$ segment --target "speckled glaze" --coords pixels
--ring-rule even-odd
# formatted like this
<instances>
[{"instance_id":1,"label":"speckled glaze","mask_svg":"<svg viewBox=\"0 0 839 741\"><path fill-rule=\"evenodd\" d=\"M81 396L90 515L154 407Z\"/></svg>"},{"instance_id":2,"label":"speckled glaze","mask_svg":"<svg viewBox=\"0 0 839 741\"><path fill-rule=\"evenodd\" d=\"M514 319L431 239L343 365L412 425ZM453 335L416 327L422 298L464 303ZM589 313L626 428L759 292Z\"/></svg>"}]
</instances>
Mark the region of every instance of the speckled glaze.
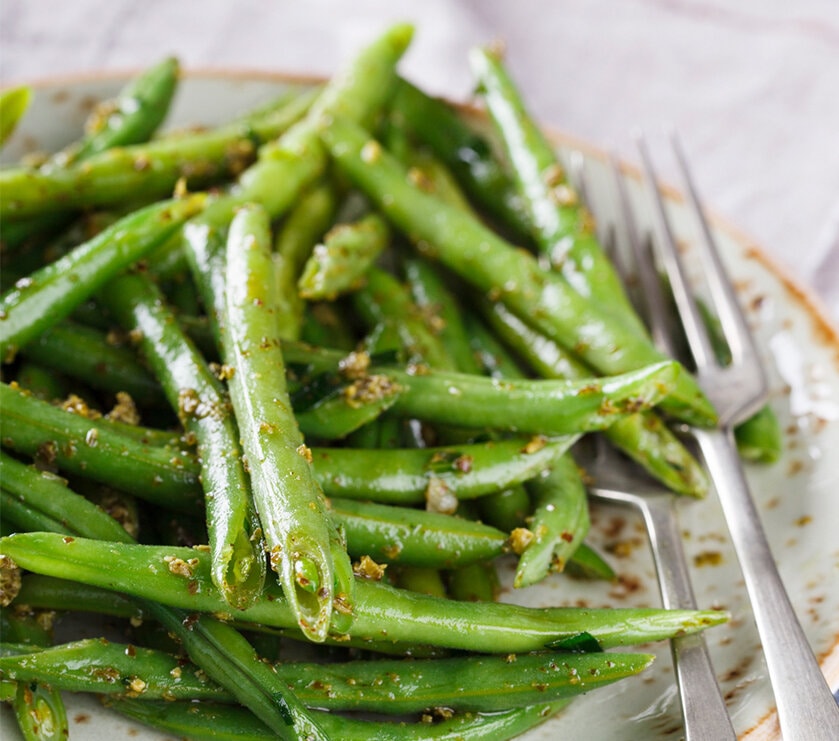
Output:
<instances>
[{"instance_id":1,"label":"speckled glaze","mask_svg":"<svg viewBox=\"0 0 839 741\"><path fill-rule=\"evenodd\" d=\"M749 239L716 219L715 232L765 357L772 386L771 400L785 432L785 454L773 466L749 466L748 476L784 581L807 634L834 691L839 685L839 495L839 336L809 295L787 279ZM704 502L684 502L680 514L699 607L728 609L733 621L706 634L710 650L738 734L749 741L779 738L773 700L746 594L718 503L713 495ZM533 741L552 739L584 729L588 741L675 741L681 737L681 720L667 645L649 647L659 656L653 667L638 679L625 681L576 700L564 713L524 737ZM538 587L515 592L511 586L514 562L501 564L505 600L530 605L659 606L657 584L642 522L625 509L594 506L591 542L604 550L620 577L615 584L590 584L554 576ZM9 162L32 150L57 148L75 139L91 104L118 89L121 79L108 77L39 84L32 108L2 155ZM280 92L289 78L241 72L192 74L183 81L167 126L221 123ZM166 737L111 714L90 698L67 698L72 737L94 740L111 738L160 739ZM559 135L555 140L563 155L577 149L584 154L596 211L608 213L615 203L603 156L592 147ZM676 227L689 255L693 226L677 192L668 193ZM15 739L12 718L4 707L0 712L0 736ZM625 170L632 197L640 204L641 192L636 174ZM713 205L713 193L704 196Z\"/></svg>"}]
</instances>

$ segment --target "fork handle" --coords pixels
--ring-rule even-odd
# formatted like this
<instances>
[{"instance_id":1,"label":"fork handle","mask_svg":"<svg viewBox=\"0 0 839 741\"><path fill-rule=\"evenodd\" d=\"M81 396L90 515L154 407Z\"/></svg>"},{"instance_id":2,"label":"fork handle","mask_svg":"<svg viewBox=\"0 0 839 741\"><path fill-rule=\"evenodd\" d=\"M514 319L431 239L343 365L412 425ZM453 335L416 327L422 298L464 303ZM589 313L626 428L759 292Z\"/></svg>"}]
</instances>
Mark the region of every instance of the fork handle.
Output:
<instances>
[{"instance_id":1,"label":"fork handle","mask_svg":"<svg viewBox=\"0 0 839 741\"><path fill-rule=\"evenodd\" d=\"M787 741L836 741L839 737L839 709L797 618L774 561L758 512L751 496L730 428L716 430L695 430L697 439L718 494L744 578L766 660L769 676L774 692L782 736Z\"/></svg>"},{"instance_id":2,"label":"fork handle","mask_svg":"<svg viewBox=\"0 0 839 741\"><path fill-rule=\"evenodd\" d=\"M671 649L674 668L680 692L686 741L737 741L702 632L671 640ZM667 494L662 496L651 495L638 498L650 538L663 606L669 609L697 609L686 561L673 497Z\"/></svg>"}]
</instances>

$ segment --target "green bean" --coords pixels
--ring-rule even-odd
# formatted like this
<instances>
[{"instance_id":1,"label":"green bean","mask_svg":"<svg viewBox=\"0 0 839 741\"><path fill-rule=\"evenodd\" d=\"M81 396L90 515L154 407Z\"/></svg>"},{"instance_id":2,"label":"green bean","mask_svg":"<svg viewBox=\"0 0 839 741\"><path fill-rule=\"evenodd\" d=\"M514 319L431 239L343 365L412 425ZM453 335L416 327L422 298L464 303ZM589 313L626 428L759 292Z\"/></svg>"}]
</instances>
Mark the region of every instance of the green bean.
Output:
<instances>
[{"instance_id":1,"label":"green bean","mask_svg":"<svg viewBox=\"0 0 839 741\"><path fill-rule=\"evenodd\" d=\"M476 48L470 55L471 66L479 82L481 94L501 139L535 238L542 254L548 258L552 267L566 277L569 285L611 313L614 321L622 322L641 337L647 337L647 331L628 298L620 278L599 244L591 215L579 201L579 197L565 175L554 149L528 114L520 96L497 54Z\"/></svg>"},{"instance_id":2,"label":"green bean","mask_svg":"<svg viewBox=\"0 0 839 741\"><path fill-rule=\"evenodd\" d=\"M443 599L448 595L442 573L438 568L434 567L403 565L393 572L392 576L394 585L402 590Z\"/></svg>"},{"instance_id":3,"label":"green bean","mask_svg":"<svg viewBox=\"0 0 839 741\"><path fill-rule=\"evenodd\" d=\"M433 98L404 80L400 78L392 104L394 111L434 152L450 169L471 198L493 217L499 219L519 237L530 235L530 227L520 199L507 174L484 137L468 124L463 114L455 110L443 100Z\"/></svg>"},{"instance_id":4,"label":"green bean","mask_svg":"<svg viewBox=\"0 0 839 741\"><path fill-rule=\"evenodd\" d=\"M0 352L5 362L9 361L18 349L71 313L76 306L96 292L106 281L144 255L177 229L182 222L202 209L205 199L201 196L194 196L180 201L166 201L140 210L126 217L58 260L37 271L0 297Z\"/></svg>"},{"instance_id":5,"label":"green bean","mask_svg":"<svg viewBox=\"0 0 839 741\"><path fill-rule=\"evenodd\" d=\"M317 378L310 384L297 389L292 398L297 421L305 436L326 440L342 439L367 424L380 418L383 413L394 405L402 389L385 375L379 374L337 384L327 382L324 387Z\"/></svg>"},{"instance_id":6,"label":"green bean","mask_svg":"<svg viewBox=\"0 0 839 741\"><path fill-rule=\"evenodd\" d=\"M39 335L21 349L21 354L45 367L80 380L93 388L114 393L121 391L128 393L134 401L143 406L165 406L165 398L154 378L138 361L132 350L109 343L104 332L69 321L65 321L54 326Z\"/></svg>"},{"instance_id":7,"label":"green bean","mask_svg":"<svg viewBox=\"0 0 839 741\"><path fill-rule=\"evenodd\" d=\"M223 270L218 270L227 228L236 208L246 202L256 202L266 208L272 219L284 214L303 190L317 180L326 169L327 157L317 137L316 125L321 118L341 114L362 121L372 117L385 101L394 83L394 66L409 44L414 30L408 25L400 24L391 28L359 54L351 65L329 82L308 114L275 142L262 148L257 162L245 171L233 193L219 199L184 228L183 239L186 255L206 308L212 320L218 321L224 302ZM214 329L218 343L223 329L215 325Z\"/></svg>"},{"instance_id":8,"label":"green bean","mask_svg":"<svg viewBox=\"0 0 839 741\"><path fill-rule=\"evenodd\" d=\"M652 412L624 417L603 432L613 444L641 465L653 476L678 493L696 497L705 497L709 486L704 470L695 458L659 417ZM486 301L481 306L484 314L498 334L543 378L586 378L590 371L576 358L555 342L534 330L500 304L490 305Z\"/></svg>"},{"instance_id":9,"label":"green bean","mask_svg":"<svg viewBox=\"0 0 839 741\"><path fill-rule=\"evenodd\" d=\"M360 53L348 67L329 82L305 118L293 126L274 142L261 148L258 161L243 173L237 186L229 196L220 198L205 213L202 218L193 221L184 231L188 258L206 306L217 316L222 304L221 294L211 281L211 262L236 207L248 202L260 203L273 219L282 215L305 188L324 173L328 159L318 138L316 127L320 119L338 115L348 116L352 120L366 121L372 118L388 97L395 80L394 66L409 44L413 33L412 27L404 23L392 27Z\"/></svg>"},{"instance_id":10,"label":"green bean","mask_svg":"<svg viewBox=\"0 0 839 741\"><path fill-rule=\"evenodd\" d=\"M316 717L330 738L339 738L345 741L369 741L372 737L379 741L461 741L466 738L476 741L505 741L543 723L566 706L569 700L561 700L548 704L542 704L487 714L461 713L435 724L421 723L363 721L321 712ZM271 731L251 714L233 706L210 703L173 703L124 699L109 703L115 710L133 719L181 736L187 736L194 739L213 739L217 741L263 741Z\"/></svg>"},{"instance_id":11,"label":"green bean","mask_svg":"<svg viewBox=\"0 0 839 741\"><path fill-rule=\"evenodd\" d=\"M677 385L681 376L676 364L668 361L629 373L586 381L530 380L500 381L475 375L431 370L410 366L404 371L388 366L369 365L367 374L387 376L401 388L402 392L392 409L394 413L431 422L483 428L492 428L555 435L607 427L617 416L638 411L659 401L662 394L667 394L674 375ZM354 368L366 362L363 356L349 359L339 352L284 342L283 350L287 363L306 366L314 373L334 372L341 366ZM596 410L598 397L604 405Z\"/></svg>"},{"instance_id":12,"label":"green bean","mask_svg":"<svg viewBox=\"0 0 839 741\"><path fill-rule=\"evenodd\" d=\"M225 361L233 371L228 383L249 470L254 500L270 560L303 632L313 641L323 642L329 630L335 604L351 610L353 581L351 563L328 516L322 492L312 471L311 452L305 444L292 410L285 379L285 367L275 322L277 312L276 289L271 271L270 236L267 214L261 207L243 207L231 223L227 247L226 310L223 325L228 329L223 346Z\"/></svg>"},{"instance_id":13,"label":"green bean","mask_svg":"<svg viewBox=\"0 0 839 741\"><path fill-rule=\"evenodd\" d=\"M67 738L70 733L64 703L59 691L39 682L25 683L18 683L12 704L24 741L47 741L54 738Z\"/></svg>"},{"instance_id":14,"label":"green bean","mask_svg":"<svg viewBox=\"0 0 839 741\"><path fill-rule=\"evenodd\" d=\"M374 503L332 498L330 502L330 511L346 532L348 551L352 557L370 556L374 561L432 568L452 568L468 565L476 561L493 558L503 553L507 538L506 534L492 527L473 521L440 513Z\"/></svg>"},{"instance_id":15,"label":"green bean","mask_svg":"<svg viewBox=\"0 0 839 741\"><path fill-rule=\"evenodd\" d=\"M519 316L525 316L553 339L573 345L586 361L603 373L620 373L661 359L662 355L650 342L642 340L611 319L591 301L579 295L560 277L542 271L535 258L523 251L515 249L483 224L467 214L412 186L402 168L361 127L342 119L333 119L322 126L321 135L336 162L394 223L425 249L476 288L501 301ZM685 420L703 425L713 424L716 415L689 374L682 374L673 393L664 403L667 410Z\"/></svg>"},{"instance_id":16,"label":"green bean","mask_svg":"<svg viewBox=\"0 0 839 741\"><path fill-rule=\"evenodd\" d=\"M265 576L265 566L258 521L242 461L235 424L219 384L196 349L180 329L175 318L164 304L161 295L147 278L138 274L126 274L106 285L102 295L105 303L126 329L139 333L143 352L161 383L169 403L178 415L184 428L195 436L200 464L200 479L205 498L210 549L212 554L214 583L230 605L239 607L249 604L259 592Z\"/></svg>"},{"instance_id":17,"label":"green bean","mask_svg":"<svg viewBox=\"0 0 839 741\"><path fill-rule=\"evenodd\" d=\"M56 209L63 212L95 206L110 206L122 203L129 199L153 199L167 196L182 177L190 187L211 183L226 176L237 174L254 158L258 144L274 139L301 118L310 107L318 91L304 93L279 109L269 113L260 121L236 123L213 130L181 137L163 138L150 143L122 147L100 153L84 162L65 168L55 168L45 171L17 168L6 169L0 175L0 189L15 196L0 200L0 216L4 219L31 217Z\"/></svg>"},{"instance_id":18,"label":"green bean","mask_svg":"<svg viewBox=\"0 0 839 741\"><path fill-rule=\"evenodd\" d=\"M426 321L435 330L440 343L444 348L454 369L464 373L481 374L483 371L471 350L469 337L462 319L465 313L445 284L444 278L436 267L426 260L414 257L409 257L403 261L406 278L415 304L421 311Z\"/></svg>"},{"instance_id":19,"label":"green bean","mask_svg":"<svg viewBox=\"0 0 839 741\"><path fill-rule=\"evenodd\" d=\"M386 374L404 390L390 409L401 416L414 417L432 422L467 427L549 435L562 435L607 428L617 419L658 403L672 391L683 375L671 360L625 374L586 381L534 381L530 380L498 381L479 376L430 370L413 375L389 369Z\"/></svg>"},{"instance_id":20,"label":"green bean","mask_svg":"<svg viewBox=\"0 0 839 741\"><path fill-rule=\"evenodd\" d=\"M687 611L640 608L609 609L565 608L527 608L509 604L455 602L404 592L375 581L357 580L353 608L354 619L348 632L351 637L421 643L488 653L516 653L542 649L587 631L604 648L667 639L676 634L689 634L726 621L729 615L721 611ZM200 550L164 546L128 545L68 537L47 533L20 533L0 539L0 551L24 569L107 588L180 609L226 615L230 609L212 584L209 554ZM269 582L253 606L235 613L237 620L284 628L296 627L296 619L278 586ZM171 563L186 564L186 569L170 568Z\"/></svg>"},{"instance_id":21,"label":"green bean","mask_svg":"<svg viewBox=\"0 0 839 741\"><path fill-rule=\"evenodd\" d=\"M493 563L488 561L481 561L448 572L447 586L449 595L453 600L472 602L496 602L500 593L500 586L497 572Z\"/></svg>"},{"instance_id":22,"label":"green bean","mask_svg":"<svg viewBox=\"0 0 839 741\"><path fill-rule=\"evenodd\" d=\"M211 699L231 701L231 695L209 679L196 665L183 662L181 658L158 650L111 642L102 637L76 641L43 649L0 657L0 677L26 682L40 679L63 691L76 692L94 692L100 694L122 694L150 699Z\"/></svg>"},{"instance_id":23,"label":"green bean","mask_svg":"<svg viewBox=\"0 0 839 741\"><path fill-rule=\"evenodd\" d=\"M767 404L753 416L735 428L734 435L740 455L747 460L764 463L772 463L777 461L783 450L783 436L777 416L772 407Z\"/></svg>"},{"instance_id":24,"label":"green bean","mask_svg":"<svg viewBox=\"0 0 839 741\"><path fill-rule=\"evenodd\" d=\"M28 108L32 97L32 89L27 86L18 86L0 92L0 146L4 143L12 134Z\"/></svg>"},{"instance_id":25,"label":"green bean","mask_svg":"<svg viewBox=\"0 0 839 741\"><path fill-rule=\"evenodd\" d=\"M577 548L566 566L565 572L579 577L612 581L616 578L615 572L596 550L585 543L581 543Z\"/></svg>"},{"instance_id":26,"label":"green bean","mask_svg":"<svg viewBox=\"0 0 839 741\"><path fill-rule=\"evenodd\" d=\"M476 375L438 371L409 365L406 372L390 366L367 365L365 355L346 358L339 352L286 343L283 350L288 364L307 366L312 373L335 372L339 366L352 369L364 364L368 376L384 375L403 390L391 410L400 416L412 417L435 423L477 428L486 428L554 435L602 429L624 414L633 413L659 402L681 378L678 364L668 361L617 376L590 379L586 381L534 380L500 381Z\"/></svg>"},{"instance_id":27,"label":"green bean","mask_svg":"<svg viewBox=\"0 0 839 741\"><path fill-rule=\"evenodd\" d=\"M68 534L82 534L75 524L85 522L85 532L101 539L126 542L131 540L123 527L115 520L107 515L96 505L69 489L65 481L52 474L39 471L18 461L0 450L0 476L3 490L15 500L49 517L61 525ZM4 510L4 516L11 514L14 519L14 514ZM9 501L4 499L4 505L8 505Z\"/></svg>"},{"instance_id":28,"label":"green bean","mask_svg":"<svg viewBox=\"0 0 839 741\"><path fill-rule=\"evenodd\" d=\"M365 282L368 270L385 248L389 239L389 226L378 214L369 214L356 222L337 225L324 236L323 243L316 245L312 254L305 265L297 285L300 295L307 300L334 300L340 294L353 291Z\"/></svg>"},{"instance_id":29,"label":"green bean","mask_svg":"<svg viewBox=\"0 0 839 741\"><path fill-rule=\"evenodd\" d=\"M116 592L71 581L27 572L23 577L18 602L34 608L52 611L71 611L92 613L131 620L132 624L144 625L143 619L147 617L139 607L128 598ZM335 638L329 638L323 643L339 648L377 652L385 655L418 658L430 658L443 656L448 653L443 649L411 642L397 642L384 639L353 638L346 635L341 635ZM258 632L309 643L297 627L279 628L251 622L232 621L232 625L243 631ZM4 636L12 636L12 632L2 632Z\"/></svg>"},{"instance_id":30,"label":"green bean","mask_svg":"<svg viewBox=\"0 0 839 741\"><path fill-rule=\"evenodd\" d=\"M463 313L457 301L446 285L442 276L430 263L418 258L408 259L403 264L416 305L426 314L426 321L437 330L438 341L450 363L456 370L481 374L483 370L473 354L462 317ZM479 601L495 601L499 593L498 575L494 563L488 561L469 564L448 572L448 593L453 599ZM481 498L479 506L482 515L488 511L497 514L495 510L517 495L520 503L524 500L524 510L529 509L529 501L523 487L519 486L511 491L506 489ZM439 186L439 180L448 176L438 168L430 177L435 177L435 190L445 192L444 197L450 202L468 208L454 185ZM508 533L514 528L513 520L506 520L503 526ZM425 163L416 165L423 174L429 174ZM473 515L466 511L465 517L477 517L477 512Z\"/></svg>"},{"instance_id":31,"label":"green bean","mask_svg":"<svg viewBox=\"0 0 839 741\"><path fill-rule=\"evenodd\" d=\"M30 505L10 493L4 486L0 486L0 507L2 511L3 523L10 527L9 534L18 531L43 531L56 532L71 535L75 533L60 521Z\"/></svg>"},{"instance_id":32,"label":"green bean","mask_svg":"<svg viewBox=\"0 0 839 741\"><path fill-rule=\"evenodd\" d=\"M178 82L179 66L177 59L169 57L148 69L127 84L114 99L106 101L96 107L86 123L84 138L60 157L60 164L64 166L73 162L86 160L97 153L116 147L146 142L157 129L167 114Z\"/></svg>"},{"instance_id":33,"label":"green bean","mask_svg":"<svg viewBox=\"0 0 839 741\"><path fill-rule=\"evenodd\" d=\"M544 653L507 656L472 656L436 659L353 661L341 663L282 662L273 666L278 675L304 704L333 711L352 710L392 714L411 713L444 706L456 711L495 712L575 696L638 673L651 664L651 654L601 653L586 654ZM42 680L64 691L89 692L151 700L210 700L230 703L231 696L208 679L197 667L165 652L98 639L87 639L39 650L0 657L0 677L21 681Z\"/></svg>"},{"instance_id":34,"label":"green bean","mask_svg":"<svg viewBox=\"0 0 839 741\"><path fill-rule=\"evenodd\" d=\"M40 168L42 172L48 172L87 160L93 155L114 147L146 142L160 124L168 111L178 78L179 66L175 59L166 59L134 79L113 99L99 104L86 122L86 134L82 139L50 157L46 163ZM27 220L5 224L2 231L4 242L13 247L37 237L58 232L67 225L73 214L57 213L45 218L41 215Z\"/></svg>"},{"instance_id":35,"label":"green bean","mask_svg":"<svg viewBox=\"0 0 839 741\"><path fill-rule=\"evenodd\" d=\"M308 258L321 236L327 231L333 220L336 208L334 189L326 184L319 184L303 193L286 218L276 237L274 267L278 288L277 293L280 303L277 320L281 338L294 340L299 339L303 320L304 304L297 290L297 283Z\"/></svg>"},{"instance_id":36,"label":"green bean","mask_svg":"<svg viewBox=\"0 0 839 741\"><path fill-rule=\"evenodd\" d=\"M534 499L534 511L529 527L534 536L532 542L521 552L514 581L515 587L523 587L539 582L551 569L563 571L566 563L576 550L588 532L590 523L585 489L574 461L569 455L557 460L549 474L535 478L528 484Z\"/></svg>"},{"instance_id":37,"label":"green bean","mask_svg":"<svg viewBox=\"0 0 839 741\"><path fill-rule=\"evenodd\" d=\"M26 682L18 681L15 688L4 688L3 693L11 704L21 733L26 741L38 741L69 736L65 707L60 691L56 688L43 682L42 678L33 678ZM5 642L0 649L0 655L27 653L36 647L48 645L52 638L51 629L46 629L28 614L16 611L13 615L7 615L8 610L2 609L2 635ZM8 604L4 588L2 606ZM21 641L19 645L9 645L11 640Z\"/></svg>"},{"instance_id":38,"label":"green bean","mask_svg":"<svg viewBox=\"0 0 839 741\"><path fill-rule=\"evenodd\" d=\"M62 470L108 484L162 506L188 512L200 511L198 469L191 455L181 450L149 445L127 435L121 434L103 420L91 419L68 412L29 396L23 391L7 384L0 384L0 406L3 410L0 420L0 437L4 446L23 454L35 456L50 464L56 464Z\"/></svg>"},{"instance_id":39,"label":"green bean","mask_svg":"<svg viewBox=\"0 0 839 741\"><path fill-rule=\"evenodd\" d=\"M445 492L463 500L484 496L527 480L549 467L554 458L569 447L576 438L571 436L552 440L519 438L481 443L414 449L390 449L370 450L343 448L315 448L312 452L315 472L327 496L333 497L371 500L394 505L424 504L428 496Z\"/></svg>"},{"instance_id":40,"label":"green bean","mask_svg":"<svg viewBox=\"0 0 839 741\"><path fill-rule=\"evenodd\" d=\"M289 200L298 194L301 186L311 181L323 171L326 165L326 155L317 137L316 126L320 120L338 116L369 125L381 106L386 102L395 83L393 68L411 41L413 29L409 24L397 24L389 29L359 54L350 65L333 77L304 120L293 127L273 144L266 146L260 154L260 161L242 175L240 193L248 199L262 203L273 217L286 208Z\"/></svg>"},{"instance_id":41,"label":"green bean","mask_svg":"<svg viewBox=\"0 0 839 741\"><path fill-rule=\"evenodd\" d=\"M464 329L469 338L470 348L482 372L495 378L524 376L521 370L507 351L474 313L466 311L463 315ZM489 524L511 530L524 525L531 508L530 498L524 487L516 487L495 495L485 508L481 502L481 518Z\"/></svg>"}]
</instances>

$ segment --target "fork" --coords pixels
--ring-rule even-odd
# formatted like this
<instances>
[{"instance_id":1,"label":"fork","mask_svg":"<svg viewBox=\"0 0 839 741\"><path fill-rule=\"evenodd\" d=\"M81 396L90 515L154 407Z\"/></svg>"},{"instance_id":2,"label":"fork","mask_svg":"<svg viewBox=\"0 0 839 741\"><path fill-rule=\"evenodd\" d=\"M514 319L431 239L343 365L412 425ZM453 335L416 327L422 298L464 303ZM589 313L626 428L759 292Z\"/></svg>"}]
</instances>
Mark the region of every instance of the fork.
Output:
<instances>
[{"instance_id":1,"label":"fork","mask_svg":"<svg viewBox=\"0 0 839 741\"><path fill-rule=\"evenodd\" d=\"M647 144L641 135L636 138L646 185L653 205L655 244L668 279L701 387L719 413L719 423L715 429L691 429L719 497L750 600L775 698L781 734L786 741L836 741L839 737L839 708L820 669L782 583L746 479L733 438L733 427L755 413L768 397L768 383L754 341L741 310L706 219L682 149L674 134L670 141L684 185L688 204L696 219L701 239L695 245L699 252L711 300L731 352L732 361L724 367L717 362L712 344L688 281L684 260L677 245ZM657 271L650 259L650 251L641 249L637 253L639 277L653 285ZM653 298L661 293L644 286L644 293ZM652 311L666 316L660 305Z\"/></svg>"},{"instance_id":2,"label":"fork","mask_svg":"<svg viewBox=\"0 0 839 741\"><path fill-rule=\"evenodd\" d=\"M621 456L599 437L594 439L593 447L576 447L592 480L586 488L593 499L632 508L640 514L646 527L663 606L669 609L697 609L676 512L676 495L652 479L636 464ZM736 736L708 652L702 632L671 640L671 653L679 694L685 741L736 741ZM609 158L619 202L619 210L633 253L641 248L621 173L614 158ZM590 203L583 158L572 155L570 165L583 202ZM603 240L619 273L627 281L629 270L616 249L617 230L611 228L608 237ZM654 338L665 336L662 320L664 313L647 311L648 325Z\"/></svg>"}]
</instances>

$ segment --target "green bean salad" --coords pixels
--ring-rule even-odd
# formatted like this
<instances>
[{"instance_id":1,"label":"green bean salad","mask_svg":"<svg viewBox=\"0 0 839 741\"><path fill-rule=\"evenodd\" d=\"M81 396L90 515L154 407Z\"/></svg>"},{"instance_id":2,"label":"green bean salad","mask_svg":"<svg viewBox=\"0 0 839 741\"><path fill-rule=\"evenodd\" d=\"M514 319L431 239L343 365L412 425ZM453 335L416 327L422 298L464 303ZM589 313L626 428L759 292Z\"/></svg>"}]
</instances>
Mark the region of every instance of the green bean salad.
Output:
<instances>
[{"instance_id":1,"label":"green bean salad","mask_svg":"<svg viewBox=\"0 0 839 741\"><path fill-rule=\"evenodd\" d=\"M194 739L503 739L517 737L557 714L576 696L644 672L654 657L636 646L704 630L729 619L724 611L645 608L525 607L499 601L498 564L513 564L515 590L550 580L615 578L607 558L587 541L591 520L577 442L598 433L675 492L699 499L708 490L704 470L672 430L673 422L713 425L716 413L688 372L656 350L601 245L591 217L553 149L532 121L496 50L475 50L470 61L493 131L402 78L396 68L414 33L409 25L395 25L373 41L327 83L296 87L219 127L159 133L178 88L179 62L169 57L136 77L113 99L99 102L75 144L0 169L0 359L0 526L0 690L27 740L67 736L69 727L61 693L93 693L113 712L173 735ZM768 409L744 426L742 454L770 461L779 455L777 424ZM32 91L23 87L1 93L3 139L25 115ZM103 635L66 641L55 627L83 616L100 615Z\"/></svg>"}]
</instances>

